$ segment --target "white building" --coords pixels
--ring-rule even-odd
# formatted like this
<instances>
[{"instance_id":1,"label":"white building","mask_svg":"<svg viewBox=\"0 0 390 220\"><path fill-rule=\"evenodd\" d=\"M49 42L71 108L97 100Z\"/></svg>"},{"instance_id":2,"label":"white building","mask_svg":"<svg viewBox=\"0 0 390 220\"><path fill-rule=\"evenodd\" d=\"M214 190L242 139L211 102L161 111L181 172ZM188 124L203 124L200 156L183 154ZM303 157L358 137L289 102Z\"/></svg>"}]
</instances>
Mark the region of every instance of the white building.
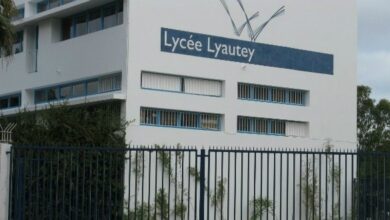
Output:
<instances>
[{"instance_id":1,"label":"white building","mask_svg":"<svg viewBox=\"0 0 390 220\"><path fill-rule=\"evenodd\" d=\"M114 0L15 0L20 13L14 21L18 34L18 40L15 44L15 54L9 65L0 69L0 106L2 115L15 114L21 108L46 108L48 102L66 100L72 105L98 102L121 102L122 113L131 123L128 129L128 141L134 144L154 144L212 146L314 147L323 146L329 139L335 146L352 147L356 145L356 2L352 0L309 1L305 0L206 0L182 1L174 0L158 1Z\"/></svg>"}]
</instances>

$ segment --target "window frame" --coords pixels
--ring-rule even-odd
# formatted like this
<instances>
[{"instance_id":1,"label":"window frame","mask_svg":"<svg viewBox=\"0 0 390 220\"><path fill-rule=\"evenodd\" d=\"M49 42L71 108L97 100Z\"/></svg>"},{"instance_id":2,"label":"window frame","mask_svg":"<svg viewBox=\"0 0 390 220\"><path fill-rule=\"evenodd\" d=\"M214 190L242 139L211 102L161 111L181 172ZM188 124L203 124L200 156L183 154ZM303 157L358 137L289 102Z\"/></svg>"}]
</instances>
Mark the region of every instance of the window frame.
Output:
<instances>
[{"instance_id":1,"label":"window frame","mask_svg":"<svg viewBox=\"0 0 390 220\"><path fill-rule=\"evenodd\" d=\"M0 100L7 100L7 107L3 108L0 107L0 111L3 110L9 109L13 109L21 107L21 93L12 93L12 94L1 96L0 95ZM11 106L11 98L15 98L17 97L18 99L18 105L16 106Z\"/></svg>"}]
</instances>

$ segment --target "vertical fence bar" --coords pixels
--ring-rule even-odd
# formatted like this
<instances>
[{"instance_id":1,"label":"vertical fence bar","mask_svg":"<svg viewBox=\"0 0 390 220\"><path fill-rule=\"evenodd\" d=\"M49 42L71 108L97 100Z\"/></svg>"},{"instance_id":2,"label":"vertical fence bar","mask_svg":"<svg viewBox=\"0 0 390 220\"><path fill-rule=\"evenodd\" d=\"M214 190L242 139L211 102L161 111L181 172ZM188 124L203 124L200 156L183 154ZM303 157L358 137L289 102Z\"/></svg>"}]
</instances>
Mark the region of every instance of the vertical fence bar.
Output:
<instances>
[{"instance_id":1,"label":"vertical fence bar","mask_svg":"<svg viewBox=\"0 0 390 220\"><path fill-rule=\"evenodd\" d=\"M199 218L200 220L204 220L205 218L205 209L204 211L205 205L205 156L206 158L205 150L203 149L201 150L200 159L200 183L199 208Z\"/></svg>"}]
</instances>

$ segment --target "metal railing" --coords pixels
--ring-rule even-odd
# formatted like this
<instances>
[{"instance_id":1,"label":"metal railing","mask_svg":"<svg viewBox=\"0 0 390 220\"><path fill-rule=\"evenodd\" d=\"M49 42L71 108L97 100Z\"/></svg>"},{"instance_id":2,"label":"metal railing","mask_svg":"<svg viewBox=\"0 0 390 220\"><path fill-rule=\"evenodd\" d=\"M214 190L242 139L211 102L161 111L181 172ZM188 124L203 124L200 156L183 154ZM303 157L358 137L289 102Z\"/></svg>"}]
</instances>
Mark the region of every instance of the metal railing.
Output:
<instances>
[{"instance_id":1,"label":"metal railing","mask_svg":"<svg viewBox=\"0 0 390 220\"><path fill-rule=\"evenodd\" d=\"M16 127L16 124L14 123L10 123L3 127L0 123L0 143L11 143L12 141L12 137L13 131Z\"/></svg>"},{"instance_id":2,"label":"metal railing","mask_svg":"<svg viewBox=\"0 0 390 220\"><path fill-rule=\"evenodd\" d=\"M10 201L10 219L176 219L339 219L390 219L390 153L360 152L339 151L335 152L317 151L246 149L201 149L176 147L166 148L157 147L105 148L65 147L33 147L17 146L12 148L12 173L10 181L11 194Z\"/></svg>"}]
</instances>

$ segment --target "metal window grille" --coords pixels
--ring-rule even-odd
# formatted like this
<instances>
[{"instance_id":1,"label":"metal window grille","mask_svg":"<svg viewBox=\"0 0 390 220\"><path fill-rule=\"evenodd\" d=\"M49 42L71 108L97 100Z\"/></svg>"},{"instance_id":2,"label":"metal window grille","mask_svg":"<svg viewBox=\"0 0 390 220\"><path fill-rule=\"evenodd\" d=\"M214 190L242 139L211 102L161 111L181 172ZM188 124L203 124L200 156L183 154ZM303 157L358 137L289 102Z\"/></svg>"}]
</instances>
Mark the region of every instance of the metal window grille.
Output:
<instances>
[{"instance_id":1,"label":"metal window grille","mask_svg":"<svg viewBox=\"0 0 390 220\"><path fill-rule=\"evenodd\" d=\"M269 99L269 89L267 87L261 86L253 86L254 96L253 94L253 99L257 100L266 101Z\"/></svg>"},{"instance_id":2,"label":"metal window grille","mask_svg":"<svg viewBox=\"0 0 390 220\"><path fill-rule=\"evenodd\" d=\"M238 98L243 99L249 99L251 98L250 93L251 88L250 85L246 84L240 84L242 83L238 84Z\"/></svg>"},{"instance_id":3,"label":"metal window grille","mask_svg":"<svg viewBox=\"0 0 390 220\"><path fill-rule=\"evenodd\" d=\"M140 117L141 115L140 124L143 125L149 125L169 127L186 128L198 129L211 130L220 130L221 120L221 115L208 113L189 112L183 111L160 109L146 108L142 107Z\"/></svg>"}]
</instances>

